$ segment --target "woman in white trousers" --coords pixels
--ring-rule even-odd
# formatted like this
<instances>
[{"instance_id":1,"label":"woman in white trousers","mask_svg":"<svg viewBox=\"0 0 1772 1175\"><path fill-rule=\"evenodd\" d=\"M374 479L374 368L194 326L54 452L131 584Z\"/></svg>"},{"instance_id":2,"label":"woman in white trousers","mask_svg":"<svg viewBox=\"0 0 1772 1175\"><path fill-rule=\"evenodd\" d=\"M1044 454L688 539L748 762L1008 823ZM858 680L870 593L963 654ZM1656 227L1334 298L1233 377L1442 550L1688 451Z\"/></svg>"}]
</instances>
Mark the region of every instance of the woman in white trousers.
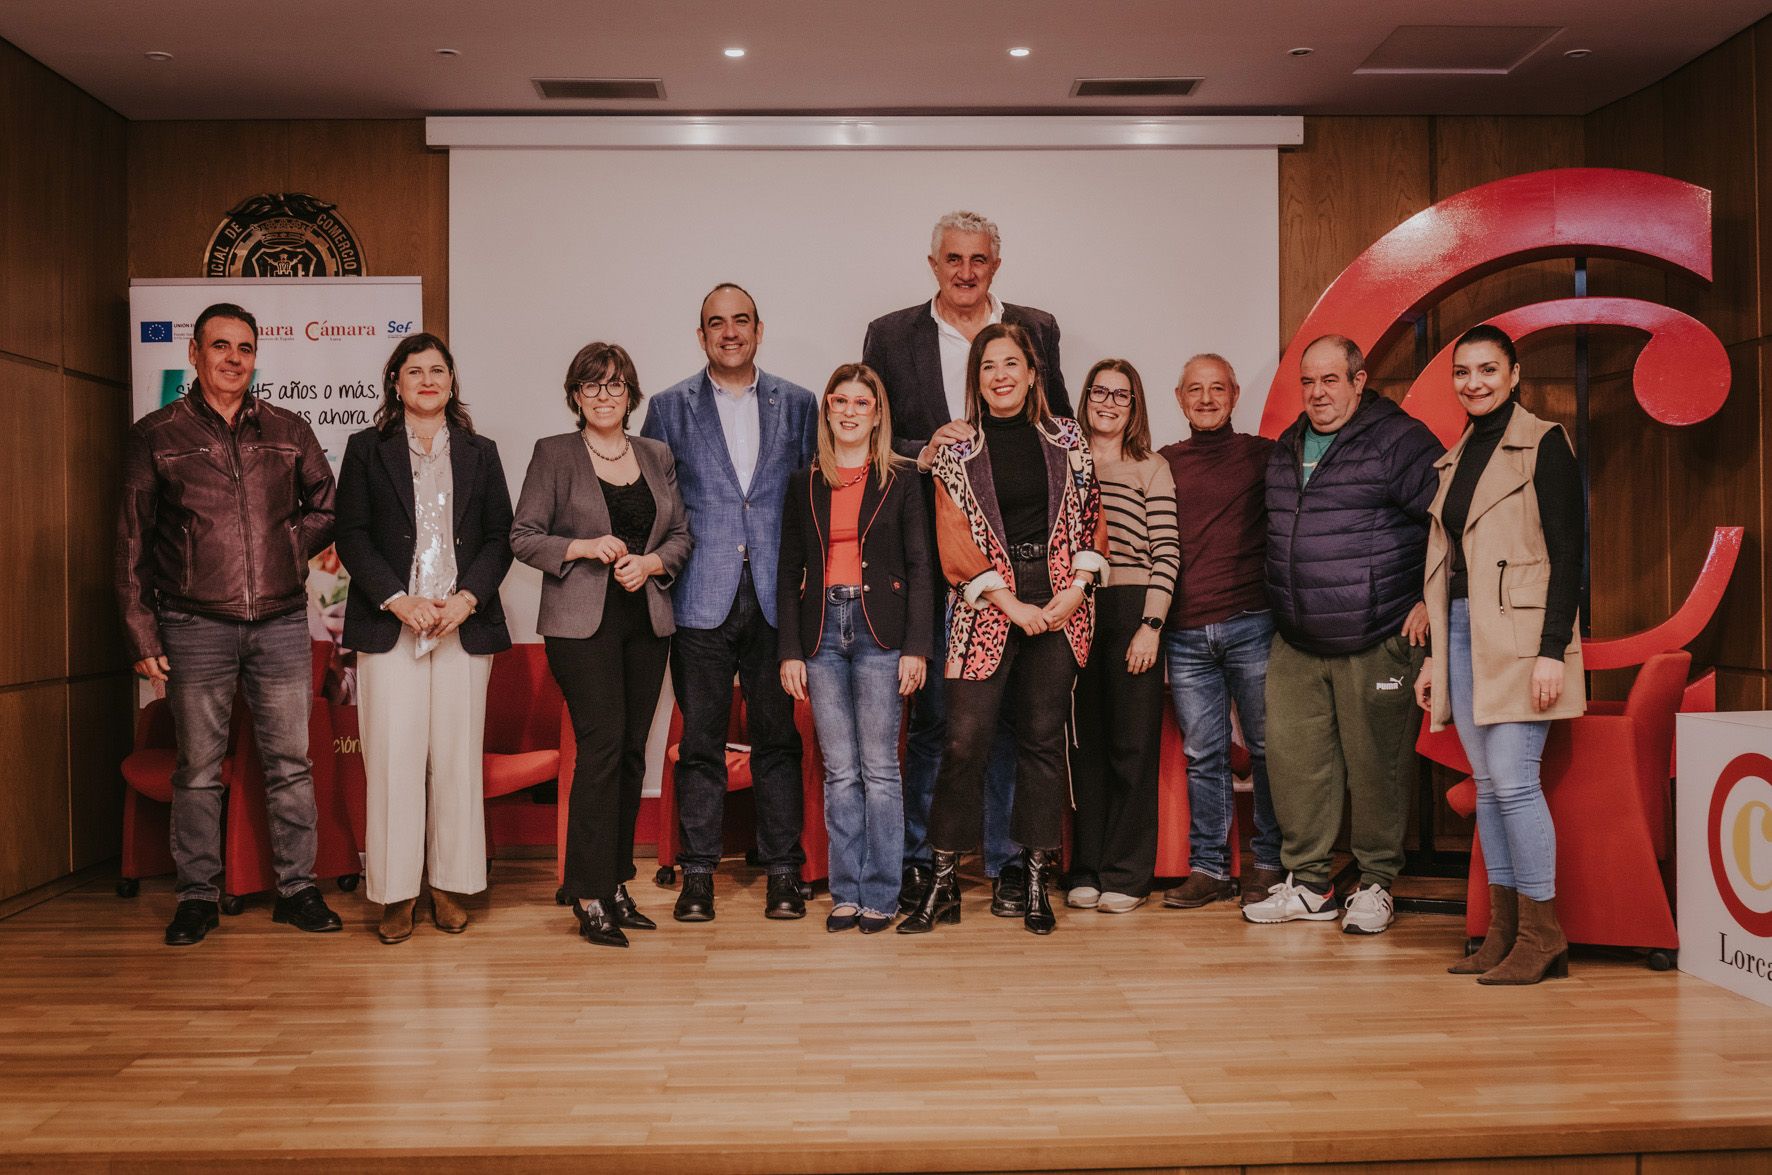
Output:
<instances>
[{"instance_id":1,"label":"woman in white trousers","mask_svg":"<svg viewBox=\"0 0 1772 1175\"><path fill-rule=\"evenodd\" d=\"M469 923L459 898L486 888L482 761L486 696L493 654L511 646L497 591L512 560L508 540L513 511L495 443L476 434L459 395L453 359L441 338L423 332L401 340L383 370L384 399L373 426L350 438L339 478L337 551L350 577L343 639L358 655L358 702L367 786L366 857L368 898L384 907L378 934L388 944L410 938L422 882L428 876L435 925L457 934Z\"/></svg>"}]
</instances>

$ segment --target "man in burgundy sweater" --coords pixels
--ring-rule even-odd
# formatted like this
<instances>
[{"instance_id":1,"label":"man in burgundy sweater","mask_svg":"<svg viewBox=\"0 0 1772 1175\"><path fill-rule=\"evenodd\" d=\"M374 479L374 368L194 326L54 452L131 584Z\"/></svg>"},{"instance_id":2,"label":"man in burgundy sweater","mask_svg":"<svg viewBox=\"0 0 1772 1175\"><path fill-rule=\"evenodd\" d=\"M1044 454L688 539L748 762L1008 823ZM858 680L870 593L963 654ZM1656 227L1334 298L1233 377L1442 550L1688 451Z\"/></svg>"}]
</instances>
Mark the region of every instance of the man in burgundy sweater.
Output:
<instances>
[{"instance_id":1,"label":"man in burgundy sweater","mask_svg":"<svg viewBox=\"0 0 1772 1175\"><path fill-rule=\"evenodd\" d=\"M1164 629L1164 648L1173 703L1185 743L1191 817L1189 878L1163 898L1167 908L1195 908L1239 895L1229 868L1228 840L1234 807L1230 757L1233 701L1254 769L1254 867L1243 869L1243 901L1257 900L1282 879L1279 830L1271 802L1265 752L1265 682L1274 626L1265 592L1265 475L1274 441L1235 431L1230 420L1240 391L1231 364L1216 354L1199 354L1186 363L1175 393L1192 431L1189 439L1163 448L1176 482L1182 572Z\"/></svg>"}]
</instances>

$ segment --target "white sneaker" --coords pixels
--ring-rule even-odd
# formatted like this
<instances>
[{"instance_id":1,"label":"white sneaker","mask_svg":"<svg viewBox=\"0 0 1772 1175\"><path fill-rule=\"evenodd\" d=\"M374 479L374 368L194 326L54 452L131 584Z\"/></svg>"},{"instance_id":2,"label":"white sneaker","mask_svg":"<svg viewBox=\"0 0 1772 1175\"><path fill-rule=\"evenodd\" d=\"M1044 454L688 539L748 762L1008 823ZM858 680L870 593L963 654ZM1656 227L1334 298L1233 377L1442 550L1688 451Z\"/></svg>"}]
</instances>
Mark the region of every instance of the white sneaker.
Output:
<instances>
[{"instance_id":1,"label":"white sneaker","mask_svg":"<svg viewBox=\"0 0 1772 1175\"><path fill-rule=\"evenodd\" d=\"M1344 933L1374 935L1382 933L1391 925L1394 917L1394 901L1389 891L1375 883L1367 887L1358 890L1347 899L1342 929Z\"/></svg>"},{"instance_id":2,"label":"white sneaker","mask_svg":"<svg viewBox=\"0 0 1772 1175\"><path fill-rule=\"evenodd\" d=\"M1064 903L1071 908L1084 909L1096 909L1103 894L1096 888L1091 886L1075 886L1068 891Z\"/></svg>"},{"instance_id":3,"label":"white sneaker","mask_svg":"<svg viewBox=\"0 0 1772 1175\"><path fill-rule=\"evenodd\" d=\"M1256 923L1269 924L1300 920L1332 921L1340 916L1333 892L1319 895L1302 884L1295 882L1292 874L1288 873L1284 881L1272 887L1267 898L1243 907L1242 912L1246 920Z\"/></svg>"},{"instance_id":4,"label":"white sneaker","mask_svg":"<svg viewBox=\"0 0 1772 1175\"><path fill-rule=\"evenodd\" d=\"M1146 897L1108 891L1100 894L1097 908L1099 912L1115 914L1126 913L1136 909L1145 903Z\"/></svg>"}]
</instances>

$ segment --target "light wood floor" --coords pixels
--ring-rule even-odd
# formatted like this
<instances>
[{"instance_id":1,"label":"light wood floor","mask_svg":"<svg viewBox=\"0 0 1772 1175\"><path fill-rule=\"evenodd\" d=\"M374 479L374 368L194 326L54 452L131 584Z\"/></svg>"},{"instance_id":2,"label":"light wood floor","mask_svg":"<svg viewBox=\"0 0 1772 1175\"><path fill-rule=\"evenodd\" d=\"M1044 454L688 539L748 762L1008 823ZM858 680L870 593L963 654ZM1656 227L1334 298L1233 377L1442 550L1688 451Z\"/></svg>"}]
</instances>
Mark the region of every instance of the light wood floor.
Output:
<instances>
[{"instance_id":1,"label":"light wood floor","mask_svg":"<svg viewBox=\"0 0 1772 1175\"><path fill-rule=\"evenodd\" d=\"M1571 979L1524 989L1489 989L1442 973L1463 940L1461 919L1407 915L1376 940L1341 935L1333 924L1246 925L1231 906L1113 916L1067 911L1048 940L988 916L981 887L968 889L964 923L921 938L824 933L822 902L799 924L763 920L761 878L740 869L720 875L716 923L681 927L667 918L672 897L643 876L634 893L663 926L625 951L591 947L574 937L568 912L552 905L551 861L500 862L467 934L451 938L425 926L405 945L381 946L362 895L332 895L347 931L312 937L272 923L262 898L196 948L171 950L158 941L172 907L169 881L148 882L133 902L92 884L0 921L0 1166L172 1169L208 1162L236 1169L325 1157L334 1171L371 1167L679 1171L1053 1170L1622 1153L1619 1170L1638 1171L1636 1153L1772 1147L1772 1011L1704 983L1620 959L1578 958Z\"/></svg>"}]
</instances>

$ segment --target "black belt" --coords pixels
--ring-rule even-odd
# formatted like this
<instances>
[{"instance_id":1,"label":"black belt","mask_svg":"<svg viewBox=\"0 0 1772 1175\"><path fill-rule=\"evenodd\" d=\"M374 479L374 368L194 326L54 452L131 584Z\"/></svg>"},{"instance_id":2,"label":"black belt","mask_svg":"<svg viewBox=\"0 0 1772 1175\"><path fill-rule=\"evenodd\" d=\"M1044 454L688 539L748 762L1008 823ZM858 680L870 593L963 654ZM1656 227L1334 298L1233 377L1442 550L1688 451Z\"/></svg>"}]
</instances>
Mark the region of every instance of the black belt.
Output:
<instances>
[{"instance_id":1,"label":"black belt","mask_svg":"<svg viewBox=\"0 0 1772 1175\"><path fill-rule=\"evenodd\" d=\"M1048 548L1046 543L1023 543L1009 545L1006 552L1013 561L1029 562L1046 559Z\"/></svg>"},{"instance_id":2,"label":"black belt","mask_svg":"<svg viewBox=\"0 0 1772 1175\"><path fill-rule=\"evenodd\" d=\"M826 588L826 596L829 601L834 602L860 598L863 588L859 585L838 585Z\"/></svg>"}]
</instances>

